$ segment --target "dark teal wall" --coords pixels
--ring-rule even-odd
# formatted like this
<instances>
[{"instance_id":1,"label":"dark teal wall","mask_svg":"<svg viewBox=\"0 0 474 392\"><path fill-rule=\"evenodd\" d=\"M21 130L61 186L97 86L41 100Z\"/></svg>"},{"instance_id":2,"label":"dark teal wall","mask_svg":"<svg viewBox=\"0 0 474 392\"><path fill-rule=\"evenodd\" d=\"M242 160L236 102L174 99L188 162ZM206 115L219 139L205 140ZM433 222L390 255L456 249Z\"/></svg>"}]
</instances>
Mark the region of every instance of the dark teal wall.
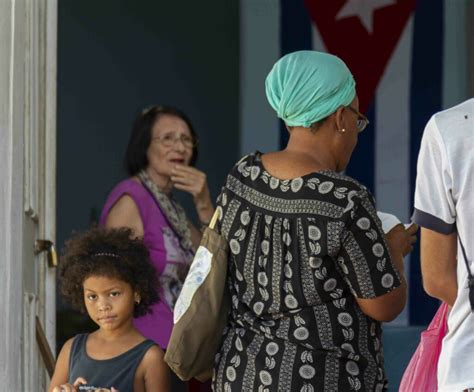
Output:
<instances>
[{"instance_id":1,"label":"dark teal wall","mask_svg":"<svg viewBox=\"0 0 474 392\"><path fill-rule=\"evenodd\" d=\"M179 107L189 115L200 137L200 157L196 165L207 173L212 194L216 197L228 170L238 158L239 141L238 134L238 35L238 2L214 0L199 1L127 0L60 0L58 13L58 104L57 141L57 219L58 241L60 247L73 230L86 228L94 215L99 213L106 195L113 185L124 176L122 160L133 118L140 108L155 103L169 104ZM190 197L180 196L189 211Z\"/></svg>"}]
</instances>

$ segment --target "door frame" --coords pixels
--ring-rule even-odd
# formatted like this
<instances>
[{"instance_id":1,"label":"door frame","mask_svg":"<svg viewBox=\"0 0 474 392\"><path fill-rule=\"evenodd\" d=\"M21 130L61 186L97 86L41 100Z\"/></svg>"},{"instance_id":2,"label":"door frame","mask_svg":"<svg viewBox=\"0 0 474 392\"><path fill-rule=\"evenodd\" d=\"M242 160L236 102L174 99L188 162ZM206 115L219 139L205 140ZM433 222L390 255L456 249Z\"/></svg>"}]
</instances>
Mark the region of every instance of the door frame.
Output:
<instances>
[{"instance_id":1,"label":"door frame","mask_svg":"<svg viewBox=\"0 0 474 392\"><path fill-rule=\"evenodd\" d=\"M25 354L24 346L31 345L35 351L34 355L38 357L35 335L26 336L27 327L25 319L39 315L50 347L55 347L55 270L47 268L45 253L34 257L34 243L25 232L27 219L38 219L38 228L35 235L54 240L56 228L56 134L57 0L0 0L0 180L0 250L2 254L0 265L0 337L0 379L4 390L31 390L29 377L38 375L44 384L47 380L41 358L34 360L34 369L28 369L29 364ZM45 294L33 316L25 304L25 273L31 266L31 262L38 263L37 289ZM40 170L32 171L24 162L30 163L30 151L25 148L31 135L36 135L28 128L32 125L42 128L42 149L39 153L43 158L36 160L41 166ZM28 216L25 206L35 182L40 182L46 192L39 192L36 206L41 216ZM45 386L37 384L35 390L43 390ZM32 99L32 90L36 96Z\"/></svg>"}]
</instances>

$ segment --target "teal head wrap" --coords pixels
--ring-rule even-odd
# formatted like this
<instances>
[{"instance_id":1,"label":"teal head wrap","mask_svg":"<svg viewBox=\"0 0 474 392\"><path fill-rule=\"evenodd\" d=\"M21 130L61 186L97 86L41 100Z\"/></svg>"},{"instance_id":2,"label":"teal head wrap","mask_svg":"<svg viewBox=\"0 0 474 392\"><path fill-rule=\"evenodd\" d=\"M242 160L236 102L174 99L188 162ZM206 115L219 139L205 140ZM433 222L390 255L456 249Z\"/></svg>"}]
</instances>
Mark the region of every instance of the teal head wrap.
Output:
<instances>
[{"instance_id":1,"label":"teal head wrap","mask_svg":"<svg viewBox=\"0 0 474 392\"><path fill-rule=\"evenodd\" d=\"M314 51L297 51L284 56L275 64L267 77L265 82L267 99L279 117L289 126L298 126L309 127L314 123L325 118L336 111L341 106L348 106L355 97L355 81L347 66L340 58L326 53Z\"/></svg>"}]
</instances>

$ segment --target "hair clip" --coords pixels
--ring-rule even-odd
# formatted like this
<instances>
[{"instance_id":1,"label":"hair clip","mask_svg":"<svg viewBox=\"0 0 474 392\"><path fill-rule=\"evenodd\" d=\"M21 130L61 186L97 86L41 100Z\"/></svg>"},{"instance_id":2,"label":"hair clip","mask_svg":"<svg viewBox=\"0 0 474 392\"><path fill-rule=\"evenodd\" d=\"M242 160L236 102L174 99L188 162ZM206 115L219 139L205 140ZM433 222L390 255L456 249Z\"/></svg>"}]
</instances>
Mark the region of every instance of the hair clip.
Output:
<instances>
[{"instance_id":1,"label":"hair clip","mask_svg":"<svg viewBox=\"0 0 474 392\"><path fill-rule=\"evenodd\" d=\"M160 106L154 105L146 107L141 111L141 115L144 116L148 115L150 113L160 108L158 107Z\"/></svg>"},{"instance_id":2,"label":"hair clip","mask_svg":"<svg viewBox=\"0 0 474 392\"><path fill-rule=\"evenodd\" d=\"M98 252L91 255L94 257L99 257L103 256L116 258L120 258L120 256L114 253L110 252Z\"/></svg>"}]
</instances>

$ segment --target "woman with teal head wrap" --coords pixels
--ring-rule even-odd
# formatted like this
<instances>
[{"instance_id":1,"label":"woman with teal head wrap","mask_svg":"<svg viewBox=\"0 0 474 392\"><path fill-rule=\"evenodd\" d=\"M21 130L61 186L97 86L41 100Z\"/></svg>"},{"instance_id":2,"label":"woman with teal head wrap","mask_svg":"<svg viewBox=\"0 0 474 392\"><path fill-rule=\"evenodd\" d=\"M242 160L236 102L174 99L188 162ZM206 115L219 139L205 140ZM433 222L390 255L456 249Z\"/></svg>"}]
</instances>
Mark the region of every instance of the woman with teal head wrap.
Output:
<instances>
[{"instance_id":1,"label":"woman with teal head wrap","mask_svg":"<svg viewBox=\"0 0 474 392\"><path fill-rule=\"evenodd\" d=\"M296 161L292 158L293 166L299 161L310 171L311 167L323 169L331 168L339 172L344 170L357 143L358 133L364 130L369 122L367 118L359 112L359 104L355 88L355 81L350 71L344 62L336 56L326 53L314 51L297 51L284 56L275 64L266 79L265 86L268 101L277 114L285 123L290 133L288 148L274 156L279 160L294 153L300 158ZM273 159L273 155L268 155L265 159ZM310 151L305 151L311 146Z\"/></svg>"},{"instance_id":2,"label":"woman with teal head wrap","mask_svg":"<svg viewBox=\"0 0 474 392\"><path fill-rule=\"evenodd\" d=\"M222 233L229 242L231 265L228 271L232 302L228 325L215 368L213 391L247 390L282 391L385 391L387 386L383 363L380 322L393 320L405 307L407 289L403 271L403 256L409 248L409 236L402 225L385 235L375 211L374 200L366 188L355 180L338 173L345 168L356 145L359 132L369 123L359 111L354 79L342 60L329 54L311 51L301 51L286 55L275 64L266 80L266 93L271 106L286 124L290 135L287 147L281 151L266 153L255 152L241 159L232 170L218 200Z\"/></svg>"},{"instance_id":3,"label":"woman with teal head wrap","mask_svg":"<svg viewBox=\"0 0 474 392\"><path fill-rule=\"evenodd\" d=\"M289 126L299 126L308 127L335 112L339 107L350 105L355 96L355 82L351 73L343 61L337 57L326 53L311 51L299 51L285 56L276 63L267 77L265 85L266 89L267 99L279 117Z\"/></svg>"}]
</instances>

